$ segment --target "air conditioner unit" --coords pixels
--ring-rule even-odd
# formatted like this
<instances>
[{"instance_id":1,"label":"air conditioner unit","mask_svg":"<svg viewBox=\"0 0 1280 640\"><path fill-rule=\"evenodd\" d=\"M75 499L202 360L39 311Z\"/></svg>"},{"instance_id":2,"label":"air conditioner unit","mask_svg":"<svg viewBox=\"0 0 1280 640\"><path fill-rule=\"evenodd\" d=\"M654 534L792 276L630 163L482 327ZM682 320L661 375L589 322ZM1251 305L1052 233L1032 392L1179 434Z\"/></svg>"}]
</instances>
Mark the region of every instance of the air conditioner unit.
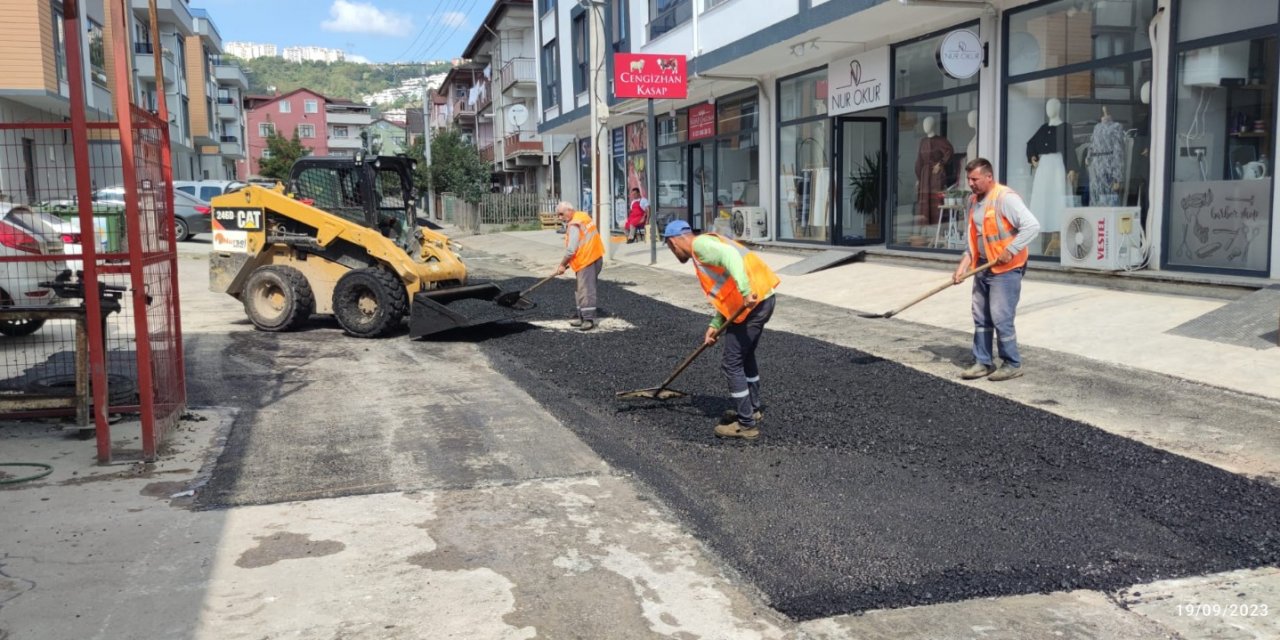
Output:
<instances>
[{"instance_id":1,"label":"air conditioner unit","mask_svg":"<svg viewBox=\"0 0 1280 640\"><path fill-rule=\"evenodd\" d=\"M731 212L731 226L734 239L757 242L769 239L767 213L763 207L734 207Z\"/></svg>"},{"instance_id":2,"label":"air conditioner unit","mask_svg":"<svg viewBox=\"0 0 1280 640\"><path fill-rule=\"evenodd\" d=\"M1143 261L1142 236L1139 209L1130 207L1085 207L1065 209L1060 239L1060 263L1066 267L1110 271L1122 270L1140 266Z\"/></svg>"}]
</instances>

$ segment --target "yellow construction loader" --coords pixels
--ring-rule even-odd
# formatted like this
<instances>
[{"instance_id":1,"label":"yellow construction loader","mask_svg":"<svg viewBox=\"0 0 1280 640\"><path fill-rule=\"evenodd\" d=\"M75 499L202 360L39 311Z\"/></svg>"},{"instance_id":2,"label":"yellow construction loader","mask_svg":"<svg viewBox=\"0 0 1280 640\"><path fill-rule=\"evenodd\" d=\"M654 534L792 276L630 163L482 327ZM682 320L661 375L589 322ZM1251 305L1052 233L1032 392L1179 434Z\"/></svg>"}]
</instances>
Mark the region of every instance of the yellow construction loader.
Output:
<instances>
[{"instance_id":1,"label":"yellow construction loader","mask_svg":"<svg viewBox=\"0 0 1280 640\"><path fill-rule=\"evenodd\" d=\"M412 162L405 157L305 157L294 163L287 185L277 184L274 188L252 185L211 199L213 244L210 260L210 290L229 294L242 302L249 318L260 331L287 331L300 327L312 314L332 314L347 333L359 337L380 337L398 329L408 313L410 336L417 337L445 330L508 318L531 308L534 304L522 298L512 304L477 303L457 305L460 301L495 301L503 292L493 283L467 285L467 270L457 252L459 248L444 234L418 224L412 193ZM466 307L472 313L463 313L455 307Z\"/></svg>"}]
</instances>

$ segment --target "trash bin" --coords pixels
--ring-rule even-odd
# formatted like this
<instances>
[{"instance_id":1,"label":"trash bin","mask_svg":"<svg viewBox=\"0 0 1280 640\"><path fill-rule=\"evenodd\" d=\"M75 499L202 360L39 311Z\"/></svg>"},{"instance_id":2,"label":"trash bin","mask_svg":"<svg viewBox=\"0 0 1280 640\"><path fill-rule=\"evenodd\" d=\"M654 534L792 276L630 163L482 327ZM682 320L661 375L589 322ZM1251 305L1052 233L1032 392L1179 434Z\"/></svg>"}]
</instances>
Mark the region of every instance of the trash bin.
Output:
<instances>
[{"instance_id":1,"label":"trash bin","mask_svg":"<svg viewBox=\"0 0 1280 640\"><path fill-rule=\"evenodd\" d=\"M124 235L124 205L95 202L93 209L94 216L93 235L96 241L96 251L104 253L121 252L125 244ZM53 214L67 220L77 220L79 215L78 206L72 201L42 203L36 209Z\"/></svg>"}]
</instances>

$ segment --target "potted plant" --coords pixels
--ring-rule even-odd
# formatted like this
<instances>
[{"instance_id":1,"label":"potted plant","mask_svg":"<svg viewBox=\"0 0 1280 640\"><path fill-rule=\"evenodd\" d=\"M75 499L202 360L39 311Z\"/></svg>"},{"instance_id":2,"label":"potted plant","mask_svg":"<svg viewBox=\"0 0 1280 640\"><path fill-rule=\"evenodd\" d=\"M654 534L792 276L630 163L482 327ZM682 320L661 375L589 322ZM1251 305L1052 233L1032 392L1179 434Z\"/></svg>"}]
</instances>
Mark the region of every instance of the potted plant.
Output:
<instances>
[{"instance_id":1,"label":"potted plant","mask_svg":"<svg viewBox=\"0 0 1280 640\"><path fill-rule=\"evenodd\" d=\"M851 203L855 210L869 214L878 214L881 203L881 186L883 182L882 165L879 153L865 156L864 162L857 166L851 173L849 179L849 184L851 195Z\"/></svg>"}]
</instances>

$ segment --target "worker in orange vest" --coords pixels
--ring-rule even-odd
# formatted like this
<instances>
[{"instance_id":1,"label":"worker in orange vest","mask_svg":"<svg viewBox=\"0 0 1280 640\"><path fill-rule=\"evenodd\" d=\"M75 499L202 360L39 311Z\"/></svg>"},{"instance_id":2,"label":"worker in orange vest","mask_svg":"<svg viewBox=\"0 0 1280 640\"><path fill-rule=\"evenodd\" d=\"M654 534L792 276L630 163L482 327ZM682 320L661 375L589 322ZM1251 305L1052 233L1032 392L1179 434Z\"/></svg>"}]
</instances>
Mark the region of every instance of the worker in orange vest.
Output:
<instances>
[{"instance_id":1,"label":"worker in orange vest","mask_svg":"<svg viewBox=\"0 0 1280 640\"><path fill-rule=\"evenodd\" d=\"M663 240L681 264L692 260L700 283L716 312L704 336L705 344L715 343L718 330L727 322L731 323L723 334L725 341L722 357L722 369L727 379L733 408L723 415L714 430L717 437L757 439L763 418L760 388L760 374L755 355L764 327L773 314L776 301L773 290L781 281L759 256L733 240L711 233L694 236L690 224L680 219L666 224ZM745 306L749 311L739 314Z\"/></svg>"},{"instance_id":2,"label":"worker in orange vest","mask_svg":"<svg viewBox=\"0 0 1280 640\"><path fill-rule=\"evenodd\" d=\"M961 378L969 380L985 377L995 382L1023 376L1022 361L1018 350L1014 322L1023 277L1029 253L1028 247L1039 233L1039 222L1016 192L994 180L992 164L984 158L976 158L966 165L968 184L973 194L969 200L968 249L963 255L952 278L958 285L964 274L974 266L995 262L990 269L975 276L972 297L972 311L975 327L973 347L976 363L961 373ZM998 337L998 351L1003 364L996 370L992 350L994 337Z\"/></svg>"},{"instance_id":3,"label":"worker in orange vest","mask_svg":"<svg viewBox=\"0 0 1280 640\"><path fill-rule=\"evenodd\" d=\"M604 246L595 224L586 212L577 211L571 203L562 201L557 205L556 213L566 226L565 239L566 251L555 273L558 277L568 269L573 269L577 279L576 300L576 312L569 323L583 331L589 331L595 328L598 278L603 266Z\"/></svg>"}]
</instances>

